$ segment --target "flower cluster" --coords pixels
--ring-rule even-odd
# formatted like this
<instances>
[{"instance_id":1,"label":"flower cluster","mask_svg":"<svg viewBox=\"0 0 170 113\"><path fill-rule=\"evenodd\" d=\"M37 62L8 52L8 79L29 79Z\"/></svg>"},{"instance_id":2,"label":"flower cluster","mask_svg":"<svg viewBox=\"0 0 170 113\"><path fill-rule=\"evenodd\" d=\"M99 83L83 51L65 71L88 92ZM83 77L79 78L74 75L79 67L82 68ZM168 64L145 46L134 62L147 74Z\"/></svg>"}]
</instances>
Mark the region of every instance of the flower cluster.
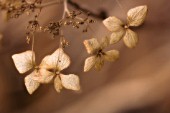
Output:
<instances>
[{"instance_id":1,"label":"flower cluster","mask_svg":"<svg viewBox=\"0 0 170 113\"><path fill-rule=\"evenodd\" d=\"M42 84L46 84L54 81L54 86L57 92L60 92L64 88L74 90L76 91L80 89L79 77L74 74L70 74L66 75L61 72L65 69L71 64L70 57L62 50L69 45L69 42L65 39L63 31L63 27L70 26L77 29L83 27L83 32L87 32L90 24L95 22L93 19L89 18L89 14L81 11L75 11L69 12L66 6L66 0L65 0L64 4L65 8L62 19L56 22L50 22L47 26L43 27L39 24L38 18L39 14L36 15L34 19L28 22L27 31L28 29L27 36L27 40L28 44L32 37L32 49L25 52L13 55L12 58L17 69L21 74L25 73L31 70L33 71L25 77L25 85L30 95ZM131 30L133 26L134 28L143 24L147 14L147 6L139 6L129 10L127 14L127 23L125 24L119 19L114 16L109 17L102 22L110 32L111 30L111 36L105 36L99 40L100 39L94 38L84 40L84 45L87 51L91 56L86 59L84 65L84 72L86 72L93 68L100 71L103 66L105 61L114 62L119 58L119 51L114 49L106 51L104 49L111 45L119 42L122 38L126 46L130 48L134 48L137 44L138 38L137 34ZM60 41L59 48L53 53L44 57L39 65L37 65L35 60L34 45L34 32L42 31L50 33L53 37L60 36ZM41 4L41 0L21 0L23 1L17 0L13 1L13 0L6 2L0 2L0 6L2 10L6 10L7 18L15 18L19 16L25 12L30 12L28 11L34 12L35 8L36 8L36 4Z\"/></svg>"},{"instance_id":2,"label":"flower cluster","mask_svg":"<svg viewBox=\"0 0 170 113\"><path fill-rule=\"evenodd\" d=\"M147 6L139 6L129 10L127 14L127 24L123 24L123 22L117 18L113 16L111 17L109 17L103 21L103 23L112 33L110 37L109 38L107 37L103 39L102 40L100 44L97 40L98 39L93 38L88 40L83 41L88 53L93 55L85 60L84 70L85 72L90 70L93 66L94 67L98 70L99 70L103 67L104 63L104 60L111 61L115 61L119 56L119 52L116 50L112 50L105 52L102 50L110 44L114 44L118 42L121 38L123 38L125 45L130 48L134 48L136 45L138 41L138 37L136 33L129 28L129 27L133 27L140 26L144 22L147 12Z\"/></svg>"},{"instance_id":3,"label":"flower cluster","mask_svg":"<svg viewBox=\"0 0 170 113\"><path fill-rule=\"evenodd\" d=\"M120 20L117 18L113 16L108 18L103 21L104 25L108 28L107 29L111 31L112 33L110 37L110 44L112 44L116 43L123 38L123 40L126 46L130 48L134 48L136 45L138 41L138 37L136 33L129 28L132 27L136 27L142 25L146 17L147 13L147 6L139 6L134 8L133 8L128 11L127 16L127 24L125 24Z\"/></svg>"},{"instance_id":4,"label":"flower cluster","mask_svg":"<svg viewBox=\"0 0 170 113\"><path fill-rule=\"evenodd\" d=\"M32 94L40 85L41 84L46 84L52 82L53 79L54 81L54 86L57 92L60 92L61 89L64 88L77 91L78 90L80 89L79 81L79 77L78 76L74 74L70 74L66 75L61 73L61 71L67 68L70 64L71 63L70 58L67 54L65 54L62 48L58 48L53 54L49 55L46 56L42 61L39 66L36 65L35 58L35 53L32 51L28 50L28 51L13 55L12 58L17 69L21 74L25 73L32 69L33 69L32 73L31 73L25 77L25 85L29 94Z\"/></svg>"},{"instance_id":5,"label":"flower cluster","mask_svg":"<svg viewBox=\"0 0 170 113\"><path fill-rule=\"evenodd\" d=\"M29 14L30 12L34 12L36 8L37 8L35 4L41 4L41 0L4 0L6 1L1 1L0 4L0 9L4 11L4 16L6 20L8 20L12 18L17 18L21 15L25 13Z\"/></svg>"},{"instance_id":6,"label":"flower cluster","mask_svg":"<svg viewBox=\"0 0 170 113\"><path fill-rule=\"evenodd\" d=\"M71 11L73 12L69 12L68 11L67 16L56 22L51 22L46 26L43 28L46 33L46 31L49 32L51 34L52 34L53 37L60 35L60 33L62 29L62 27L71 26L74 28L79 29L80 27L84 27L83 30L83 32L87 32L88 28L88 25L95 22L93 19L89 18L89 14L84 13L81 11ZM86 17L81 17L84 16Z\"/></svg>"},{"instance_id":7,"label":"flower cluster","mask_svg":"<svg viewBox=\"0 0 170 113\"><path fill-rule=\"evenodd\" d=\"M115 50L111 50L106 52L104 52L104 50L108 45L109 47L109 41L107 37L103 38L101 42L97 42L99 41L95 38L94 38L87 40L84 41L84 44L86 48L88 53L92 55L92 56L87 58L85 61L84 71L86 72L90 70L90 69L94 67L98 70L102 70L100 69L102 68L104 64L104 60L112 62L118 59L119 55L119 51Z\"/></svg>"}]
</instances>

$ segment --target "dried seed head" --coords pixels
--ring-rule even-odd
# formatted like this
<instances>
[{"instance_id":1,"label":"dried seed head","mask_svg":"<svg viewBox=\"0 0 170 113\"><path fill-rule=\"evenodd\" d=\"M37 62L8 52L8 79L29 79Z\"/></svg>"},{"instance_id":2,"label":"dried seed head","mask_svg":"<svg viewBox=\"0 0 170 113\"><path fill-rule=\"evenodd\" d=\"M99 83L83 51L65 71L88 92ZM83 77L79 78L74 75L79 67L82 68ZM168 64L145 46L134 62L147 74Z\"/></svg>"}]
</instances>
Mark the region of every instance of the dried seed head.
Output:
<instances>
[{"instance_id":1,"label":"dried seed head","mask_svg":"<svg viewBox=\"0 0 170 113\"><path fill-rule=\"evenodd\" d=\"M36 31L40 30L40 26L38 21L35 19L36 20L32 20L28 22L27 30L28 28L28 30L33 32Z\"/></svg>"},{"instance_id":2,"label":"dried seed head","mask_svg":"<svg viewBox=\"0 0 170 113\"><path fill-rule=\"evenodd\" d=\"M63 36L62 39L60 43L61 43L62 48L65 48L69 46L69 43Z\"/></svg>"},{"instance_id":3,"label":"dried seed head","mask_svg":"<svg viewBox=\"0 0 170 113\"><path fill-rule=\"evenodd\" d=\"M10 0L5 2L0 2L0 9L6 11L7 14L5 15L8 15L8 19L15 18L17 18L21 15L25 13L30 14L28 13L35 12L36 7L35 4L35 3L37 4L41 3L42 0Z\"/></svg>"},{"instance_id":4,"label":"dried seed head","mask_svg":"<svg viewBox=\"0 0 170 113\"><path fill-rule=\"evenodd\" d=\"M45 25L44 32L48 31L46 32L49 32L51 34L52 34L53 37L58 36L60 34L60 30L63 25L62 21L58 21L60 22L50 22L46 27Z\"/></svg>"}]
</instances>

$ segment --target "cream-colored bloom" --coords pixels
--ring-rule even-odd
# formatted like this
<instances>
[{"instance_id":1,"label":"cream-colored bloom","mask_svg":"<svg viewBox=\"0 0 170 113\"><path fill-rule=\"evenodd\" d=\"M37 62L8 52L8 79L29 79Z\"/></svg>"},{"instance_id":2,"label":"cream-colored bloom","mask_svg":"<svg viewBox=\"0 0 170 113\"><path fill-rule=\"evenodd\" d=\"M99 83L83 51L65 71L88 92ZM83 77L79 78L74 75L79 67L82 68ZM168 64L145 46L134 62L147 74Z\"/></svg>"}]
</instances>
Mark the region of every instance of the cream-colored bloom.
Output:
<instances>
[{"instance_id":1,"label":"cream-colored bloom","mask_svg":"<svg viewBox=\"0 0 170 113\"><path fill-rule=\"evenodd\" d=\"M64 52L62 48L59 48L52 54L45 57L42 61L39 68L40 68L39 73L40 71L40 76L37 76L33 78L35 80L39 82L40 83L47 83L51 82L52 78L54 78L54 86L57 92L61 92L60 91L63 87L67 89L74 90L78 90L80 89L79 78L78 76L73 74L65 75L60 72L65 69L69 66L71 61L70 62L70 57L66 54Z\"/></svg>"},{"instance_id":2,"label":"cream-colored bloom","mask_svg":"<svg viewBox=\"0 0 170 113\"><path fill-rule=\"evenodd\" d=\"M95 38L94 38L87 40L84 41L84 44L86 48L88 53L92 55L93 56L88 57L85 61L84 70L84 72L90 71L89 70L94 67L98 70L99 70L103 67L104 63L104 60L112 62L113 61L117 60L119 56L119 51L115 50L112 50L105 52L102 50L109 45L109 41L107 37L106 37L104 38L103 38L101 42L97 42L99 41Z\"/></svg>"},{"instance_id":3,"label":"cream-colored bloom","mask_svg":"<svg viewBox=\"0 0 170 113\"><path fill-rule=\"evenodd\" d=\"M103 21L103 23L107 28L107 29L111 31L112 33L110 37L110 44L112 44L116 43L123 38L123 40L126 46L130 48L134 48L138 42L138 38L137 34L133 31L128 28L131 27L136 27L142 25L146 17L147 13L147 6L143 5L145 6L140 6L130 9L127 14L127 24L124 24L122 21L117 18L113 16L111 17L109 17Z\"/></svg>"},{"instance_id":4,"label":"cream-colored bloom","mask_svg":"<svg viewBox=\"0 0 170 113\"><path fill-rule=\"evenodd\" d=\"M41 84L33 79L33 76L34 78L35 74L39 74L35 71L32 72L32 73L26 76L24 82L25 80L25 85L29 94L33 94L34 91L37 90L40 85Z\"/></svg>"},{"instance_id":5,"label":"cream-colored bloom","mask_svg":"<svg viewBox=\"0 0 170 113\"><path fill-rule=\"evenodd\" d=\"M35 58L35 54L34 52L29 50L30 51L23 52L18 54L14 54L12 57L13 60L17 70L22 74L25 73L34 68L35 59L33 58ZM39 87L40 83L34 80L33 77L35 76L39 76L39 72L35 69L33 72L25 77L25 85L27 90L29 94L31 94Z\"/></svg>"},{"instance_id":6,"label":"cream-colored bloom","mask_svg":"<svg viewBox=\"0 0 170 113\"><path fill-rule=\"evenodd\" d=\"M80 88L79 78L78 76L73 74L66 75L59 73L63 70L67 68L70 64L70 60L69 56L64 53L63 49L59 48L52 54L45 57L42 61L40 65L41 66L35 66L35 56L34 52L30 51L28 51L21 53L13 55L12 58L16 67L19 72L20 73L22 74L29 71L29 70L34 69L32 73L25 77L25 85L29 94L32 94L40 85L41 84L46 84L52 81L55 76L54 82L54 86L57 92L61 92L60 91L63 87L67 89L74 90L79 90Z\"/></svg>"}]
</instances>

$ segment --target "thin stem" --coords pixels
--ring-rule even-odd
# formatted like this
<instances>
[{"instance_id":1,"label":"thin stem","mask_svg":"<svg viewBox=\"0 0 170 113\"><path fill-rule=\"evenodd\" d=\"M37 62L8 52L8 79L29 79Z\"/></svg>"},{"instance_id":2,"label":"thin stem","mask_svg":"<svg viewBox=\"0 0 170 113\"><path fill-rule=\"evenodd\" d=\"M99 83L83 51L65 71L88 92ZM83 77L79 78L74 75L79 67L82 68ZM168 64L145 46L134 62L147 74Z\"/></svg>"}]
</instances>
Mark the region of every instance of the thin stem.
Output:
<instances>
[{"instance_id":1,"label":"thin stem","mask_svg":"<svg viewBox=\"0 0 170 113\"><path fill-rule=\"evenodd\" d=\"M102 19L104 19L108 16L107 15L106 11L102 10L101 10L99 14L92 13L90 10L80 7L79 5L71 0L66 0L66 3L65 0L54 0L52 1L40 4L36 4L34 5L38 8L42 8L53 5L57 4L61 4L61 3L65 2L66 6L67 4L67 3L71 5L77 9L82 11L85 12L90 12L90 15L96 18L104 20ZM66 9L65 11L68 13L69 13L69 10Z\"/></svg>"},{"instance_id":2,"label":"thin stem","mask_svg":"<svg viewBox=\"0 0 170 113\"><path fill-rule=\"evenodd\" d=\"M62 19L64 19L66 15L66 12L69 16L70 11L68 10L67 1L68 0L64 0L64 9Z\"/></svg>"},{"instance_id":3,"label":"thin stem","mask_svg":"<svg viewBox=\"0 0 170 113\"><path fill-rule=\"evenodd\" d=\"M34 45L35 41L34 32L32 32L32 44L31 48L32 52L32 64L35 65L36 65L35 63L35 59L34 56L35 58L34 51Z\"/></svg>"},{"instance_id":4,"label":"thin stem","mask_svg":"<svg viewBox=\"0 0 170 113\"><path fill-rule=\"evenodd\" d=\"M107 12L104 10L100 10L99 14L96 14L89 10L80 6L80 5L75 2L71 1L73 0L68 0L68 4L69 4L75 8L82 11L88 13L86 12L90 12L90 14L91 16L102 20L106 18L107 18Z\"/></svg>"},{"instance_id":5,"label":"thin stem","mask_svg":"<svg viewBox=\"0 0 170 113\"><path fill-rule=\"evenodd\" d=\"M64 2L64 10L68 15L70 12L68 8L68 4L67 6L68 1L66 0Z\"/></svg>"},{"instance_id":6,"label":"thin stem","mask_svg":"<svg viewBox=\"0 0 170 113\"><path fill-rule=\"evenodd\" d=\"M67 5L67 0L64 0L64 6L62 18L61 20L65 18L67 12L68 14L69 12ZM64 34L62 29L61 28L60 33L59 46L60 49L63 49L62 44L63 36ZM58 60L57 58L56 69L57 67L57 66L60 61L60 54L61 54L59 50Z\"/></svg>"}]
</instances>

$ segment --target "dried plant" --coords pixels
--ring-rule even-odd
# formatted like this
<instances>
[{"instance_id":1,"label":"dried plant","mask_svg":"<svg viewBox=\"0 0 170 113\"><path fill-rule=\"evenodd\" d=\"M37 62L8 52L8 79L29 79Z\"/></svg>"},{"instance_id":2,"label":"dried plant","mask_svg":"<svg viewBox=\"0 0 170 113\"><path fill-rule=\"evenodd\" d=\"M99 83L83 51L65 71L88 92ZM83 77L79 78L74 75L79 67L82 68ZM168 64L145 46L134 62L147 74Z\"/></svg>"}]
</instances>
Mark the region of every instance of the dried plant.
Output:
<instances>
[{"instance_id":1,"label":"dried plant","mask_svg":"<svg viewBox=\"0 0 170 113\"><path fill-rule=\"evenodd\" d=\"M31 20L28 23L26 31L26 40L29 45L31 40L31 50L26 51L21 53L12 55L12 58L17 69L20 74L29 73L25 78L25 85L29 94L33 94L41 84L45 84L49 83L54 82L54 86L57 92L59 92L64 88L77 91L80 90L79 76L72 74L65 75L60 72L70 66L71 61L69 56L64 52L64 48L68 47L69 43L65 37L63 29L65 27L71 26L76 29L82 28L84 30L81 32L88 32L89 27L90 24L96 21L90 17L90 12L86 12L86 9L79 9L80 8L77 4L71 1L63 0L55 0L47 2L43 2L43 0L0 0L0 9L4 14L4 16L7 20L20 17L21 15L25 13L29 15L31 13L35 14L35 17ZM103 20L103 24L112 32L111 36L105 36L101 39L93 38L84 40L84 45L86 49L88 54L92 55L85 60L84 71L86 72L93 68L100 70L103 66L105 61L111 62L116 61L119 57L119 51L113 49L108 51L104 51L104 49L111 45L116 43L123 38L124 42L127 47L131 48L135 47L138 41L138 38L136 33L129 28L134 27L140 26L144 22L147 12L147 6L139 6L129 10L127 14L127 25L117 18L113 16ZM44 57L39 65L37 65L35 58L34 46L35 36L34 36L36 32L48 32L53 37L59 37L60 39L59 48L53 53ZM61 19L56 21L55 20L44 26L39 25L39 16L44 7L49 6L54 4L64 4L64 9L63 14ZM74 5L78 9L73 11L69 11L67 3ZM99 17L93 13L92 16Z\"/></svg>"},{"instance_id":2,"label":"dried plant","mask_svg":"<svg viewBox=\"0 0 170 113\"><path fill-rule=\"evenodd\" d=\"M65 54L62 48L59 48L51 55L46 56L42 61L38 67L36 64L35 59L35 55L33 51L29 51L31 50L22 53L16 54L12 56L14 63L18 71L22 74L27 72L32 69L34 70L30 74L25 77L25 85L29 94L32 94L40 85L41 84L45 84L50 83L53 79L55 76L54 82L54 86L57 92L61 92L60 91L63 87L67 89L75 90L79 90L80 89L79 80L78 76L73 74L65 75L61 73L61 71L69 66L71 61L70 60L69 56Z\"/></svg>"},{"instance_id":3,"label":"dried plant","mask_svg":"<svg viewBox=\"0 0 170 113\"><path fill-rule=\"evenodd\" d=\"M86 48L88 53L92 55L92 56L87 58L85 61L84 71L86 72L90 70L93 66L94 67L98 70L99 70L103 67L104 63L104 60L109 61L114 61L118 59L119 55L119 51L115 50L111 50L106 52L105 53L103 49L107 47L109 45L109 41L107 37L101 39L103 40L99 43L97 39L95 38L94 38L87 40L84 41L84 44Z\"/></svg>"},{"instance_id":4,"label":"dried plant","mask_svg":"<svg viewBox=\"0 0 170 113\"><path fill-rule=\"evenodd\" d=\"M41 0L7 0L4 2L1 1L0 4L0 9L4 11L4 15L6 20L8 20L12 18L17 18L21 15L25 13L29 15L30 13L35 11L38 7L36 6L39 4L41 4Z\"/></svg>"},{"instance_id":5,"label":"dried plant","mask_svg":"<svg viewBox=\"0 0 170 113\"><path fill-rule=\"evenodd\" d=\"M110 43L112 44L116 43L121 39L123 38L124 42L127 47L131 48L135 47L138 41L138 37L136 33L129 28L131 27L135 27L140 26L144 22L147 12L147 6L139 6L129 10L127 14L127 24L124 24L122 21L115 17L114 16L110 17L109 17L103 21L103 23L108 29L109 30L112 32L113 32L110 37Z\"/></svg>"}]
</instances>

